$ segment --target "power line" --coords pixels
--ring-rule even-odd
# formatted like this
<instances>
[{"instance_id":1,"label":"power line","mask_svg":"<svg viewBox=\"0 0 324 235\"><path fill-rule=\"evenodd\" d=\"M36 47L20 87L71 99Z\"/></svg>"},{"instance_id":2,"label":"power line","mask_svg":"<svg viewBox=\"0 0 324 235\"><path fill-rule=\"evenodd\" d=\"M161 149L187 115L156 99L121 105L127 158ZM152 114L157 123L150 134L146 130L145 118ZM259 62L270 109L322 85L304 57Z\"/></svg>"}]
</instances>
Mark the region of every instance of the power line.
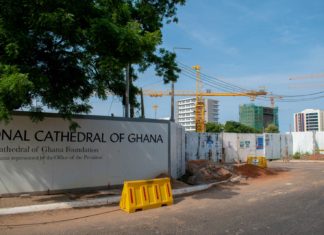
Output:
<instances>
[{"instance_id":1,"label":"power line","mask_svg":"<svg viewBox=\"0 0 324 235\"><path fill-rule=\"evenodd\" d=\"M249 90L244 88L228 82L226 82L218 78L203 73L199 73L201 74L201 79L203 83L207 85L218 89L222 91L229 92L247 92L251 90ZM293 102L310 101L324 98L324 96L316 96L324 93L324 90L319 92L304 94L286 95L270 93L272 97L279 97L281 98L277 101L280 102ZM178 61L177 62L181 70L181 74L190 79L195 80L195 72L191 67L184 64ZM265 101L269 99L270 98L269 96L261 97L256 97L257 100Z\"/></svg>"},{"instance_id":2,"label":"power line","mask_svg":"<svg viewBox=\"0 0 324 235\"><path fill-rule=\"evenodd\" d=\"M248 90L241 87L233 84L211 76L201 72L201 76L202 80L207 81L217 86L224 87L231 90L232 91L248 91ZM177 62L181 65L179 67L187 72L187 74L195 75L194 70L190 67L185 65L180 62Z\"/></svg>"}]
</instances>

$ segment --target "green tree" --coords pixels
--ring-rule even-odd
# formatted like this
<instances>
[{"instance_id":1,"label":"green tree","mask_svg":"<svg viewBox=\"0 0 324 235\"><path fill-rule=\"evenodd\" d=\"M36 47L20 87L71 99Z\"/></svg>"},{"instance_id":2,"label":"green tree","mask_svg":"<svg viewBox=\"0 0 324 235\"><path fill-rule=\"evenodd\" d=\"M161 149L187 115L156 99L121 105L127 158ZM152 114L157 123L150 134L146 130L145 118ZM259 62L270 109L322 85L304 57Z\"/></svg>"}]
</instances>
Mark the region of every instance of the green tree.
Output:
<instances>
[{"instance_id":1,"label":"green tree","mask_svg":"<svg viewBox=\"0 0 324 235\"><path fill-rule=\"evenodd\" d=\"M219 123L208 122L207 124L206 122L206 132L220 133L221 132L224 130L224 125L223 125Z\"/></svg>"},{"instance_id":2,"label":"green tree","mask_svg":"<svg viewBox=\"0 0 324 235\"><path fill-rule=\"evenodd\" d=\"M157 75L163 77L165 82L175 81L178 77L180 70L175 62L175 54L161 48L162 40L162 34L161 30L164 24L177 21L176 14L178 5L183 5L185 0L68 0L0 0L0 120L10 118L10 111L23 107L33 111L42 112L41 107L35 110L32 105L33 98L39 100L43 106L56 110L65 118L70 118L72 114L81 113L88 113L91 109L89 98L94 94L103 99L107 99L107 90L123 98L125 91L125 68L128 64L132 65L131 72L133 79L137 78L136 73L145 71L149 66L154 66ZM130 86L131 93L130 102L135 104L136 86Z\"/></svg>"},{"instance_id":3,"label":"green tree","mask_svg":"<svg viewBox=\"0 0 324 235\"><path fill-rule=\"evenodd\" d=\"M257 130L251 127L245 125L238 122L232 121L227 121L225 124L224 128L224 132L235 133L260 133Z\"/></svg>"},{"instance_id":4,"label":"green tree","mask_svg":"<svg viewBox=\"0 0 324 235\"><path fill-rule=\"evenodd\" d=\"M279 129L276 125L272 124L270 124L265 128L265 132L268 133L279 133Z\"/></svg>"}]
</instances>

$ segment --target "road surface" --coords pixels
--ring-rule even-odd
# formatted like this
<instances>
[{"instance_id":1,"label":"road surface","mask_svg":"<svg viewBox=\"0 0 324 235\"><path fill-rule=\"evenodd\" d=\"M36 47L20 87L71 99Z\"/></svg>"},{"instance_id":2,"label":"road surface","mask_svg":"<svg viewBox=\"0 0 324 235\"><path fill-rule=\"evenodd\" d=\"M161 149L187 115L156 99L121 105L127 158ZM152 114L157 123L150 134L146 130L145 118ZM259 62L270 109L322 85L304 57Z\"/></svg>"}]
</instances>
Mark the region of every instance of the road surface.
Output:
<instances>
[{"instance_id":1,"label":"road surface","mask_svg":"<svg viewBox=\"0 0 324 235\"><path fill-rule=\"evenodd\" d=\"M175 199L175 205L128 214L119 210L118 206L113 206L96 208L63 210L23 215L0 217L0 234L81 234L295 234L324 234L324 163L292 163L272 162L270 167L284 167L286 170L276 175L244 180L239 184L228 184L215 187L207 191Z\"/></svg>"}]
</instances>

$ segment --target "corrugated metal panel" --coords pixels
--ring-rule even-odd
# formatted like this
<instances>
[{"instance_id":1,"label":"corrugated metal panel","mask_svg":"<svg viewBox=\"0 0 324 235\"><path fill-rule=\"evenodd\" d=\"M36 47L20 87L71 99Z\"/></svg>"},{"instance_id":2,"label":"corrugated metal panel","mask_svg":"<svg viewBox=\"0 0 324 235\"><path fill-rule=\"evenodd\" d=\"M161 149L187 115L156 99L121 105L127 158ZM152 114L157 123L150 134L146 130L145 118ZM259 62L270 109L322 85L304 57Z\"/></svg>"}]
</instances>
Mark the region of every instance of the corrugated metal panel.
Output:
<instances>
[{"instance_id":1,"label":"corrugated metal panel","mask_svg":"<svg viewBox=\"0 0 324 235\"><path fill-rule=\"evenodd\" d=\"M280 159L281 155L281 138L280 134L274 133L265 133L264 136L265 143L264 150L264 154L267 159L272 159L272 160L276 159Z\"/></svg>"},{"instance_id":2,"label":"corrugated metal panel","mask_svg":"<svg viewBox=\"0 0 324 235\"><path fill-rule=\"evenodd\" d=\"M280 149L280 154L281 158L288 156L286 155L290 156L292 155L292 151L293 147L292 138L291 134L281 134L280 137L281 144Z\"/></svg>"},{"instance_id":3,"label":"corrugated metal panel","mask_svg":"<svg viewBox=\"0 0 324 235\"><path fill-rule=\"evenodd\" d=\"M238 138L238 146L239 146L238 150L239 160L242 162L246 162L249 155L255 156L256 152L256 135L254 134L237 134Z\"/></svg>"},{"instance_id":4,"label":"corrugated metal panel","mask_svg":"<svg viewBox=\"0 0 324 235\"><path fill-rule=\"evenodd\" d=\"M183 127L175 123L171 123L171 176L174 178L178 178L185 174L185 132Z\"/></svg>"},{"instance_id":5,"label":"corrugated metal panel","mask_svg":"<svg viewBox=\"0 0 324 235\"><path fill-rule=\"evenodd\" d=\"M186 132L185 135L185 159L186 161L190 160L194 160L199 159L198 150L199 152L198 145L198 138L199 134L195 132Z\"/></svg>"},{"instance_id":6,"label":"corrugated metal panel","mask_svg":"<svg viewBox=\"0 0 324 235\"><path fill-rule=\"evenodd\" d=\"M225 162L230 162L239 161L239 159L240 159L237 151L238 147L237 148L238 144L237 139L238 137L236 133L223 133L223 145L225 157Z\"/></svg>"},{"instance_id":7,"label":"corrugated metal panel","mask_svg":"<svg viewBox=\"0 0 324 235\"><path fill-rule=\"evenodd\" d=\"M225 153L225 162L232 162L237 161L242 162L246 162L247 158L248 155L252 155L255 156L256 154L256 135L254 134L246 134L228 133L224 133L223 136L223 145Z\"/></svg>"},{"instance_id":8,"label":"corrugated metal panel","mask_svg":"<svg viewBox=\"0 0 324 235\"><path fill-rule=\"evenodd\" d=\"M263 134L256 134L255 136L256 140L255 138L256 147L255 152L255 156L264 156L265 154L265 138Z\"/></svg>"},{"instance_id":9,"label":"corrugated metal panel","mask_svg":"<svg viewBox=\"0 0 324 235\"><path fill-rule=\"evenodd\" d=\"M186 132L185 136L186 140L186 146L185 150L186 154L186 158L185 156L186 161L191 160L203 159L215 161L219 161L221 158L222 150L222 146L221 135L217 133L202 133Z\"/></svg>"}]
</instances>

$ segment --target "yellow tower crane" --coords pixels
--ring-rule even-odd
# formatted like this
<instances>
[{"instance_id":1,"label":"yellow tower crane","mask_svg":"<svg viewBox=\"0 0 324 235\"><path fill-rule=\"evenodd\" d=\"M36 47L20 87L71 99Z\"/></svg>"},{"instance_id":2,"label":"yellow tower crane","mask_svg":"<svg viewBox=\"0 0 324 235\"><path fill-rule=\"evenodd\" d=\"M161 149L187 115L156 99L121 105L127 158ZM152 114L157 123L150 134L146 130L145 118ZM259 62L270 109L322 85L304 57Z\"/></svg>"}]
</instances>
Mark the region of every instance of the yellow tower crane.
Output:
<instances>
[{"instance_id":1,"label":"yellow tower crane","mask_svg":"<svg viewBox=\"0 0 324 235\"><path fill-rule=\"evenodd\" d=\"M202 97L211 96L226 96L226 97L230 96L234 97L239 96L243 96L250 97L251 100L256 100L254 99L258 96L264 96L268 94L267 92L263 90L255 91L253 90L245 92L231 92L217 92L209 91L203 92L191 91L179 90L175 90L174 92L174 96L196 96L195 119L196 117L196 132L204 132L205 130L205 118L204 120L205 112L205 105L203 100ZM159 91L151 90L143 90L143 95L153 97L172 96L172 91L170 90L163 90ZM198 100L202 101L199 103L197 103L197 99ZM198 113L199 115L196 114Z\"/></svg>"},{"instance_id":2,"label":"yellow tower crane","mask_svg":"<svg viewBox=\"0 0 324 235\"><path fill-rule=\"evenodd\" d=\"M200 77L200 65L196 65L191 67L196 71L196 91L169 91L170 90L165 91L161 91L143 90L143 95L147 95L152 97L171 96L196 96L195 113L196 132L200 133L205 132L205 105L204 101L202 97L205 96L247 96L254 100L258 96L264 96L268 94L264 90L233 93L229 93L223 92L222 93L216 92L206 91L208 92L202 92L202 83Z\"/></svg>"},{"instance_id":3,"label":"yellow tower crane","mask_svg":"<svg viewBox=\"0 0 324 235\"><path fill-rule=\"evenodd\" d=\"M199 65L192 66L192 67L196 72L196 97L195 114L196 132L202 133L200 132L205 132L205 105L201 92L202 88L202 84L200 78L200 67Z\"/></svg>"},{"instance_id":4,"label":"yellow tower crane","mask_svg":"<svg viewBox=\"0 0 324 235\"><path fill-rule=\"evenodd\" d=\"M216 92L208 90L209 91L204 91L199 93L199 95L203 97L218 96L223 96L227 97L230 96L234 97L239 96L244 96L248 97L252 100L253 100L258 96L265 96L269 93L264 90L263 90L255 91L257 90L252 90L245 92ZM172 94L171 90L143 90L143 95L153 97L171 96ZM188 90L175 90L174 95L177 96L196 96L196 91Z\"/></svg>"}]
</instances>

